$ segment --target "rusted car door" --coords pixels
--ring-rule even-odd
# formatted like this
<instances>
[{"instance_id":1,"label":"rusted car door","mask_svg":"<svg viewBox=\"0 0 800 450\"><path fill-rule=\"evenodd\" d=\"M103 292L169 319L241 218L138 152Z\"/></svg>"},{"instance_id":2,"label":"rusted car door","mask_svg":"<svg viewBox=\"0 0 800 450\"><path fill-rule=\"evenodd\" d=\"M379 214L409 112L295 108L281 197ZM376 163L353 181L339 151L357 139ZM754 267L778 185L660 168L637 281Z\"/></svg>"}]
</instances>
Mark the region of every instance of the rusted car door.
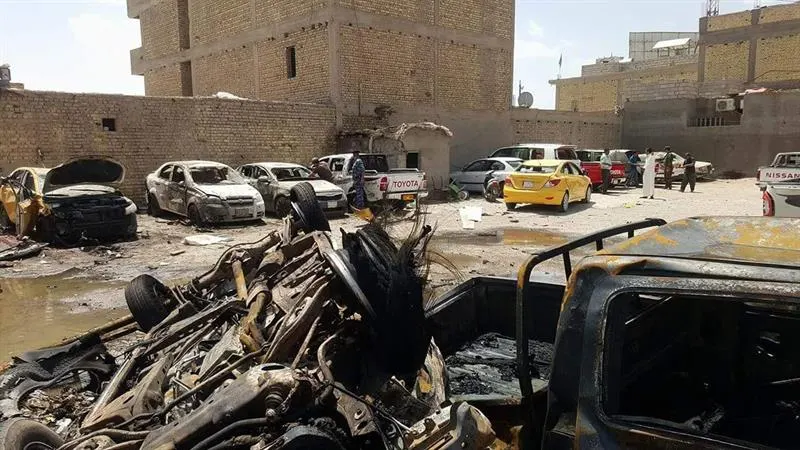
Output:
<instances>
[{"instance_id":1,"label":"rusted car door","mask_svg":"<svg viewBox=\"0 0 800 450\"><path fill-rule=\"evenodd\" d=\"M25 172L22 170L18 170L13 172L8 178L8 182L4 183L0 187L0 200L6 213L10 223L16 225L17 221L17 211L18 201Z\"/></svg>"},{"instance_id":2,"label":"rusted car door","mask_svg":"<svg viewBox=\"0 0 800 450\"><path fill-rule=\"evenodd\" d=\"M185 170L183 166L175 165L172 172L172 177L167 187L167 193L171 210L179 214L187 215L187 183Z\"/></svg>"}]
</instances>

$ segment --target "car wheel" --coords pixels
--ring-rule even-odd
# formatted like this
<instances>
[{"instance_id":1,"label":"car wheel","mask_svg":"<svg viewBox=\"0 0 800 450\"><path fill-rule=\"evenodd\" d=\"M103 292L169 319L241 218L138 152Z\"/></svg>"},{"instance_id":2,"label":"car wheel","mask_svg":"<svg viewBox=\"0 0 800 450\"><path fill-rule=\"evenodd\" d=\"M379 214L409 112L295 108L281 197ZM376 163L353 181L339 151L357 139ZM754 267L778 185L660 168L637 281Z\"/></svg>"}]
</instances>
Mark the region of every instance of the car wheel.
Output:
<instances>
[{"instance_id":1,"label":"car wheel","mask_svg":"<svg viewBox=\"0 0 800 450\"><path fill-rule=\"evenodd\" d=\"M65 443L56 433L44 425L31 419L16 417L0 423L0 450L53 450L58 448Z\"/></svg>"},{"instance_id":2,"label":"car wheel","mask_svg":"<svg viewBox=\"0 0 800 450\"><path fill-rule=\"evenodd\" d=\"M168 287L154 277L146 274L135 277L126 287L124 293L127 305L134 319L143 331L147 332L167 317L171 308L172 300L172 294Z\"/></svg>"},{"instance_id":3,"label":"car wheel","mask_svg":"<svg viewBox=\"0 0 800 450\"><path fill-rule=\"evenodd\" d=\"M276 198L274 208L277 218L283 218L291 214L292 209L291 206L291 202L288 197L282 196Z\"/></svg>"},{"instance_id":4,"label":"car wheel","mask_svg":"<svg viewBox=\"0 0 800 450\"><path fill-rule=\"evenodd\" d=\"M569 202L570 198L568 192L565 192L564 196L562 199L561 204L559 207L559 211L565 213L568 211L569 207Z\"/></svg>"},{"instance_id":5,"label":"car wheel","mask_svg":"<svg viewBox=\"0 0 800 450\"><path fill-rule=\"evenodd\" d=\"M162 210L159 204L157 198L153 194L149 194L147 198L147 211L150 216L154 217L158 217L162 212Z\"/></svg>"},{"instance_id":6,"label":"car wheel","mask_svg":"<svg viewBox=\"0 0 800 450\"><path fill-rule=\"evenodd\" d=\"M592 189L591 185L589 186L588 186L586 190L584 200L583 198L582 203L588 203L591 201Z\"/></svg>"},{"instance_id":7,"label":"car wheel","mask_svg":"<svg viewBox=\"0 0 800 450\"><path fill-rule=\"evenodd\" d=\"M193 204L188 207L188 218L191 223L197 227L201 227L205 225L205 222L202 217L196 205Z\"/></svg>"},{"instance_id":8,"label":"car wheel","mask_svg":"<svg viewBox=\"0 0 800 450\"><path fill-rule=\"evenodd\" d=\"M511 211L515 210L515 209L517 205L516 203L509 203L507 202L505 203L507 210Z\"/></svg>"},{"instance_id":9,"label":"car wheel","mask_svg":"<svg viewBox=\"0 0 800 450\"><path fill-rule=\"evenodd\" d=\"M330 231L330 225L316 197L312 184L304 182L293 186L290 191L290 197L292 209L296 217L300 221L304 231L308 233L314 231Z\"/></svg>"}]
</instances>

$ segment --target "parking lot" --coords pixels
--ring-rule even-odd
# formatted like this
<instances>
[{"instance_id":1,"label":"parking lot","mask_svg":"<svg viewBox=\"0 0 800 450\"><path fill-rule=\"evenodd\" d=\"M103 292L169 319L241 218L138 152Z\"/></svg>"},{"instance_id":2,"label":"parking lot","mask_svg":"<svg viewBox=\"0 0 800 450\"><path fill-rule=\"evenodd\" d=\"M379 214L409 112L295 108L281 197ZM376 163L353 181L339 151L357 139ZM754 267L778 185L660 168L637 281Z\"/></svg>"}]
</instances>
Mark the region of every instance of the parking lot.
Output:
<instances>
[{"instance_id":1,"label":"parking lot","mask_svg":"<svg viewBox=\"0 0 800 450\"><path fill-rule=\"evenodd\" d=\"M0 335L5 336L0 346L0 360L21 349L41 346L126 313L123 291L126 282L138 274L149 273L167 282L181 282L207 270L227 246L257 240L281 223L272 217L261 223L199 231L173 218L155 218L139 214L139 238L134 241L69 249L47 249L40 255L0 269L0 286L4 301L0 302ZM617 189L604 196L595 192L589 205L574 204L567 213L558 213L555 209L523 206L512 212L507 212L503 202L490 203L481 198L472 198L463 202L423 205L423 220L436 227L433 246L438 264L432 265L427 295L435 295L468 278L478 276L513 276L525 258L536 251L586 233L640 219L658 217L670 221L693 216L710 215L761 215L761 195L752 178L699 183L695 193L663 190L659 185L654 200L640 199L641 189ZM464 207L480 207L482 214L474 229L467 230L462 227L459 210ZM393 219L392 234L400 238L415 223L412 210ZM335 235L342 229L350 231L364 224L362 220L349 216L331 220L331 227ZM227 241L204 246L185 245L184 238L191 235L219 236ZM560 263L544 267L540 276L562 277ZM32 321L47 325L33 329L27 325Z\"/></svg>"}]
</instances>

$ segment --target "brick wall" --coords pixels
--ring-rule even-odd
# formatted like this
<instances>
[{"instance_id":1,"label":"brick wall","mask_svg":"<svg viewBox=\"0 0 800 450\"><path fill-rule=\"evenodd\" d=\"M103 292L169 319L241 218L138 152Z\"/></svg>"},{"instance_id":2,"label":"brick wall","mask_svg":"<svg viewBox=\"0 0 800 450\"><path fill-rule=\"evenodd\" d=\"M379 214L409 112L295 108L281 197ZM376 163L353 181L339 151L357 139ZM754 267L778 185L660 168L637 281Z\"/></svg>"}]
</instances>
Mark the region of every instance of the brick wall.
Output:
<instances>
[{"instance_id":1,"label":"brick wall","mask_svg":"<svg viewBox=\"0 0 800 450\"><path fill-rule=\"evenodd\" d=\"M382 14L415 22L433 25L435 17L434 12L434 0L338 0L337 4L342 7L348 8L371 13ZM353 17L353 21L357 21L357 13Z\"/></svg>"},{"instance_id":2,"label":"brick wall","mask_svg":"<svg viewBox=\"0 0 800 450\"><path fill-rule=\"evenodd\" d=\"M791 34L769 38L763 38L758 40L755 66L755 78L757 82L764 82L788 80L800 80L800 34Z\"/></svg>"},{"instance_id":3,"label":"brick wall","mask_svg":"<svg viewBox=\"0 0 800 450\"><path fill-rule=\"evenodd\" d=\"M246 46L232 50L227 50L219 53L192 60L193 82L194 95L205 96L212 95L220 91L225 91L244 98L256 98L255 87L254 59L253 46Z\"/></svg>"},{"instance_id":4,"label":"brick wall","mask_svg":"<svg viewBox=\"0 0 800 450\"><path fill-rule=\"evenodd\" d=\"M705 61L705 80L713 81L718 80L746 80L748 73L749 50L750 44L748 40L728 43L709 45L706 48Z\"/></svg>"},{"instance_id":5,"label":"brick wall","mask_svg":"<svg viewBox=\"0 0 800 450\"><path fill-rule=\"evenodd\" d=\"M144 176L166 161L182 159L210 159L233 165L259 160L290 161L307 161L314 156L325 154L334 148L335 111L323 105L200 98L141 97L25 91L21 93L0 92L0 172L7 173L19 166L54 166L69 158L90 155L103 155L115 158L127 167L126 179L122 187L124 193L139 203L143 200ZM115 118L117 132L103 132L100 123L102 118Z\"/></svg>"},{"instance_id":6,"label":"brick wall","mask_svg":"<svg viewBox=\"0 0 800 450\"><path fill-rule=\"evenodd\" d=\"M698 81L689 79L680 79L674 80L664 79L653 82L643 82L636 79L625 81L624 94L625 100L630 102L665 99L686 98L696 98L698 95Z\"/></svg>"},{"instance_id":7,"label":"brick wall","mask_svg":"<svg viewBox=\"0 0 800 450\"><path fill-rule=\"evenodd\" d=\"M546 142L572 144L584 148L620 148L621 118L611 113L581 113L527 109L514 109L511 114L514 133L514 142L522 143L527 142Z\"/></svg>"},{"instance_id":8,"label":"brick wall","mask_svg":"<svg viewBox=\"0 0 800 450\"><path fill-rule=\"evenodd\" d=\"M593 81L582 79L577 79L566 82L562 81L557 88L557 102L556 109L560 111L573 111L577 106L577 111L583 112L612 111L618 103L618 96L620 81L619 79L608 79Z\"/></svg>"},{"instance_id":9,"label":"brick wall","mask_svg":"<svg viewBox=\"0 0 800 450\"><path fill-rule=\"evenodd\" d=\"M142 12L140 16L140 25L142 45L142 56L146 59L151 59L173 54L179 51L181 43L179 21L178 0L161 0Z\"/></svg>"},{"instance_id":10,"label":"brick wall","mask_svg":"<svg viewBox=\"0 0 800 450\"><path fill-rule=\"evenodd\" d=\"M435 77L435 50L436 42L430 37L393 31L373 29L345 24L340 27L339 47L340 83L342 100L349 103L378 103L404 105L413 104L433 104Z\"/></svg>"},{"instance_id":11,"label":"brick wall","mask_svg":"<svg viewBox=\"0 0 800 450\"><path fill-rule=\"evenodd\" d=\"M795 4L769 6L760 10L759 15L759 23L768 23L792 20L800 20L800 3L793 3Z\"/></svg>"},{"instance_id":12,"label":"brick wall","mask_svg":"<svg viewBox=\"0 0 800 450\"><path fill-rule=\"evenodd\" d=\"M280 100L329 102L331 97L328 32L327 24L316 24L277 39L260 42L257 47L257 62L258 92L259 98L269 100ZM296 77L289 80L287 70L286 49L290 46L295 46L296 64Z\"/></svg>"},{"instance_id":13,"label":"brick wall","mask_svg":"<svg viewBox=\"0 0 800 450\"><path fill-rule=\"evenodd\" d=\"M260 0L255 2L255 23L259 26L282 21L289 18L304 15L327 7L327 0L278 0L266 1ZM218 0L208 0L211 1L220 1Z\"/></svg>"},{"instance_id":14,"label":"brick wall","mask_svg":"<svg viewBox=\"0 0 800 450\"><path fill-rule=\"evenodd\" d=\"M751 25L752 19L752 15L750 11L745 11L736 13L717 16L707 18L707 31L717 31L734 28L747 26Z\"/></svg>"},{"instance_id":15,"label":"brick wall","mask_svg":"<svg viewBox=\"0 0 800 450\"><path fill-rule=\"evenodd\" d=\"M180 65L171 65L146 72L144 76L145 86L145 94L149 96L179 96L183 95L182 87L183 83Z\"/></svg>"},{"instance_id":16,"label":"brick wall","mask_svg":"<svg viewBox=\"0 0 800 450\"><path fill-rule=\"evenodd\" d=\"M250 0L191 0L189 10L189 21L192 46L212 42L219 39L237 34L251 28L253 15Z\"/></svg>"}]
</instances>

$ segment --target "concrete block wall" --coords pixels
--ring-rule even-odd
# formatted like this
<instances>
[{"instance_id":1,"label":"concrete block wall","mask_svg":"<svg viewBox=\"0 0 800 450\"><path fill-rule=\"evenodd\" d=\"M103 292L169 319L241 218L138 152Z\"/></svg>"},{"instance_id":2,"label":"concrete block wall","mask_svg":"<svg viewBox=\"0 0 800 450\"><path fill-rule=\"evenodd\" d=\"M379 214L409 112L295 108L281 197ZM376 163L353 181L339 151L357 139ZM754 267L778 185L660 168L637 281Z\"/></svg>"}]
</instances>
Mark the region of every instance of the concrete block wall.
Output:
<instances>
[{"instance_id":1,"label":"concrete block wall","mask_svg":"<svg viewBox=\"0 0 800 450\"><path fill-rule=\"evenodd\" d=\"M147 59L153 59L173 54L181 50L181 42L179 20L179 0L160 0L142 12L139 18L142 46L142 56Z\"/></svg>"},{"instance_id":2,"label":"concrete block wall","mask_svg":"<svg viewBox=\"0 0 800 450\"><path fill-rule=\"evenodd\" d=\"M755 65L754 82L761 83L786 80L800 80L800 27L798 27L797 33L782 35L771 38L762 38L758 40ZM795 9L800 12L800 7Z\"/></svg>"},{"instance_id":3,"label":"concrete block wall","mask_svg":"<svg viewBox=\"0 0 800 450\"><path fill-rule=\"evenodd\" d=\"M760 9L758 23L770 23L796 20L800 20L800 3L796 2L792 4L782 5L776 5Z\"/></svg>"},{"instance_id":4,"label":"concrete block wall","mask_svg":"<svg viewBox=\"0 0 800 450\"><path fill-rule=\"evenodd\" d=\"M707 31L718 31L747 26L751 25L751 21L752 15L750 11L745 11L736 13L710 17L707 18Z\"/></svg>"},{"instance_id":5,"label":"concrete block wall","mask_svg":"<svg viewBox=\"0 0 800 450\"><path fill-rule=\"evenodd\" d=\"M584 148L619 148L621 143L621 118L612 113L575 113L556 111L529 109L514 109L511 115L513 124L514 138L514 143L539 142L572 144Z\"/></svg>"},{"instance_id":6,"label":"concrete block wall","mask_svg":"<svg viewBox=\"0 0 800 450\"><path fill-rule=\"evenodd\" d=\"M750 49L750 41L739 41L727 43L711 45L707 46L705 52L704 72L705 76L705 80L711 81L722 80L746 80L748 76L748 61Z\"/></svg>"},{"instance_id":7,"label":"concrete block wall","mask_svg":"<svg viewBox=\"0 0 800 450\"><path fill-rule=\"evenodd\" d=\"M211 159L234 166L248 162L269 160L308 162L311 157L325 154L335 147L335 110L328 106L313 104L193 98L142 97L25 91L16 93L0 91L0 172L7 173L19 166L54 166L70 158L91 155L103 155L115 158L127 167L126 179L122 187L123 192L139 203L143 201L144 177L164 162L183 159ZM102 118L114 118L116 126L116 132L102 131L101 122Z\"/></svg>"},{"instance_id":8,"label":"concrete block wall","mask_svg":"<svg viewBox=\"0 0 800 450\"><path fill-rule=\"evenodd\" d=\"M578 78L580 79L563 80L558 84L556 93L557 99L556 109L560 111L572 111L576 108L580 112L613 111L615 106L619 104L619 98L620 80L616 78L611 78L594 81Z\"/></svg>"}]
</instances>

